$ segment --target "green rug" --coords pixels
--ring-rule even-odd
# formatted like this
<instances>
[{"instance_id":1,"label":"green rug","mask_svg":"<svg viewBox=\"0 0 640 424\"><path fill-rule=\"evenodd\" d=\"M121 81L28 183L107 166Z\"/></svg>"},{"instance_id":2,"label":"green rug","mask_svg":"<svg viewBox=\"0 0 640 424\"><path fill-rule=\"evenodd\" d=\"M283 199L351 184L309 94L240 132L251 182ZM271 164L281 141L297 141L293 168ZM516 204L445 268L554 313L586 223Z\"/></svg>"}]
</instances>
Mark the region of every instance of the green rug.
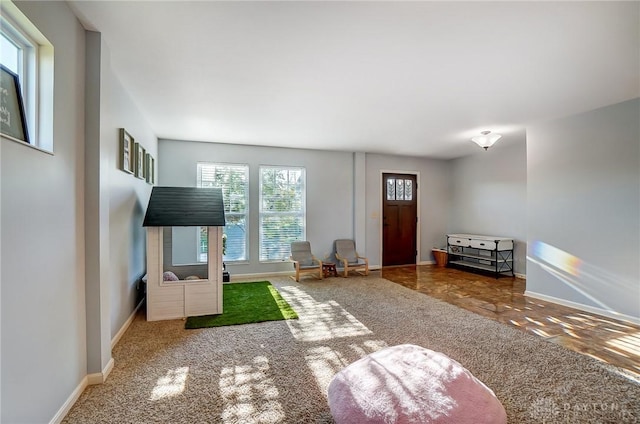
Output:
<instances>
[{"instance_id":1,"label":"green rug","mask_svg":"<svg viewBox=\"0 0 640 424\"><path fill-rule=\"evenodd\" d=\"M298 315L288 303L283 299L278 291L267 280L258 282L236 283L228 283L223 285L223 314L190 317L186 320L185 329L191 329L233 325L290 319L297 319Z\"/></svg>"}]
</instances>

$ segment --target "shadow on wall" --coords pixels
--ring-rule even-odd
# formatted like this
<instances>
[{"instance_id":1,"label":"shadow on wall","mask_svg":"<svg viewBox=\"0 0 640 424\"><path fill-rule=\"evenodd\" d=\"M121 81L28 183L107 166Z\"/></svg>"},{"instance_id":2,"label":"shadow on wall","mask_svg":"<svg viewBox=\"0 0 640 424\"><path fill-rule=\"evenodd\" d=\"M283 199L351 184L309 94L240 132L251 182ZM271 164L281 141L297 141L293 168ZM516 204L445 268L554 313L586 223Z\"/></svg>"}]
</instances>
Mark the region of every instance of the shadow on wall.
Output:
<instances>
[{"instance_id":1,"label":"shadow on wall","mask_svg":"<svg viewBox=\"0 0 640 424\"><path fill-rule=\"evenodd\" d=\"M146 269L146 231L142 225L144 218L144 211L140 202L140 199L133 192L130 197L133 197L133 205L131 214L130 243L131 248L130 252L129 263L130 268L137 272L138 271L143 275Z\"/></svg>"}]
</instances>

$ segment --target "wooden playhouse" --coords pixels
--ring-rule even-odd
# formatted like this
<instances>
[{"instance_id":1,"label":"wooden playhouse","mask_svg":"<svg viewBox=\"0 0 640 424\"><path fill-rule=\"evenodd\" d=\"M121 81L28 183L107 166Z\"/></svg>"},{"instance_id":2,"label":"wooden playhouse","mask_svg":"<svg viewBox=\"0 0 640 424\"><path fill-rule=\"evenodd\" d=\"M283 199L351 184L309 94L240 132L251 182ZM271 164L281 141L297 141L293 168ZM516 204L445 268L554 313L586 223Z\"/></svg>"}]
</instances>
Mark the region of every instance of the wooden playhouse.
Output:
<instances>
[{"instance_id":1,"label":"wooden playhouse","mask_svg":"<svg viewBox=\"0 0 640 424\"><path fill-rule=\"evenodd\" d=\"M185 187L153 187L143 224L147 229L147 276L146 297L147 321L174 319L202 315L219 314L223 313L222 288L223 281L222 240L223 228L225 224L223 197L221 189ZM175 281L165 281L163 277L166 266L164 258L166 250L165 229L173 227L207 227L208 241L208 259L206 267L206 276L195 279L179 279Z\"/></svg>"}]
</instances>

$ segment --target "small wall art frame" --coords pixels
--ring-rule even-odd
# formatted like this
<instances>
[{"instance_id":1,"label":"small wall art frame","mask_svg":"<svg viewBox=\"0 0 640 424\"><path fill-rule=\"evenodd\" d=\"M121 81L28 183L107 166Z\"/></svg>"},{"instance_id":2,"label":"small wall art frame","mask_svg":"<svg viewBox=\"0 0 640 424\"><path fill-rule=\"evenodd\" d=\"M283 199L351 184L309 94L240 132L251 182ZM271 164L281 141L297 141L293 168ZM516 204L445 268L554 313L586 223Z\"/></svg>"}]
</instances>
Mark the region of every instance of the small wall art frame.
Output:
<instances>
[{"instance_id":1,"label":"small wall art frame","mask_svg":"<svg viewBox=\"0 0 640 424\"><path fill-rule=\"evenodd\" d=\"M145 169L145 178L147 182L148 183L152 185L156 184L155 183L155 159L148 153L146 154Z\"/></svg>"},{"instance_id":2,"label":"small wall art frame","mask_svg":"<svg viewBox=\"0 0 640 424\"><path fill-rule=\"evenodd\" d=\"M20 86L19 76L4 66L0 64L0 133L4 136L12 140L30 143L22 94Z\"/></svg>"},{"instance_id":3,"label":"small wall art frame","mask_svg":"<svg viewBox=\"0 0 640 424\"><path fill-rule=\"evenodd\" d=\"M135 143L135 155L136 159L135 176L141 179L145 179L145 163L146 151L143 146L139 143Z\"/></svg>"},{"instance_id":4,"label":"small wall art frame","mask_svg":"<svg viewBox=\"0 0 640 424\"><path fill-rule=\"evenodd\" d=\"M120 128L120 136L119 140L120 148L120 169L125 172L130 174L134 174L135 160L134 139L124 128Z\"/></svg>"}]
</instances>

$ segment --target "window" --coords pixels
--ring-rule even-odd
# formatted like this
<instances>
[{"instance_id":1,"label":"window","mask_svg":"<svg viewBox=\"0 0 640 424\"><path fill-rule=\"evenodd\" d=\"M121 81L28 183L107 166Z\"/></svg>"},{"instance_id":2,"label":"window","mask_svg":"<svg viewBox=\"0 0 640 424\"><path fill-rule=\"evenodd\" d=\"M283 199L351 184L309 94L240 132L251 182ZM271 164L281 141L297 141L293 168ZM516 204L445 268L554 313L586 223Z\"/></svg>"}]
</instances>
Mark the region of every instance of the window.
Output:
<instances>
[{"instance_id":1,"label":"window","mask_svg":"<svg viewBox=\"0 0 640 424\"><path fill-rule=\"evenodd\" d=\"M18 75L24 103L28 132L31 145L49 152L53 152L53 95L54 77L53 46L12 2L2 2L0 17L0 62L5 66Z\"/></svg>"},{"instance_id":2,"label":"window","mask_svg":"<svg viewBox=\"0 0 640 424\"><path fill-rule=\"evenodd\" d=\"M226 225L224 229L224 251L223 260L227 262L248 260L247 247L248 192L249 169L248 165L219 163L197 163L197 187L222 188L225 211ZM200 227L198 231L198 260L206 263L208 250L207 243L207 234L206 227Z\"/></svg>"},{"instance_id":3,"label":"window","mask_svg":"<svg viewBox=\"0 0 640 424\"><path fill-rule=\"evenodd\" d=\"M293 240L305 240L306 216L306 198L305 169L298 167L284 167L262 166L260 170L259 255L261 261L280 261L287 258L290 254L290 244Z\"/></svg>"},{"instance_id":4,"label":"window","mask_svg":"<svg viewBox=\"0 0 640 424\"><path fill-rule=\"evenodd\" d=\"M20 76L21 81L24 80L22 69L22 64L24 61L23 57L24 47L18 44L14 38L8 35L7 28L3 26L1 36L0 62L12 71Z\"/></svg>"},{"instance_id":5,"label":"window","mask_svg":"<svg viewBox=\"0 0 640 424\"><path fill-rule=\"evenodd\" d=\"M387 186L386 195L388 201L400 200L401 201L411 201L413 194L413 189L412 187L413 181L409 179L403 179L387 178L386 182Z\"/></svg>"}]
</instances>

